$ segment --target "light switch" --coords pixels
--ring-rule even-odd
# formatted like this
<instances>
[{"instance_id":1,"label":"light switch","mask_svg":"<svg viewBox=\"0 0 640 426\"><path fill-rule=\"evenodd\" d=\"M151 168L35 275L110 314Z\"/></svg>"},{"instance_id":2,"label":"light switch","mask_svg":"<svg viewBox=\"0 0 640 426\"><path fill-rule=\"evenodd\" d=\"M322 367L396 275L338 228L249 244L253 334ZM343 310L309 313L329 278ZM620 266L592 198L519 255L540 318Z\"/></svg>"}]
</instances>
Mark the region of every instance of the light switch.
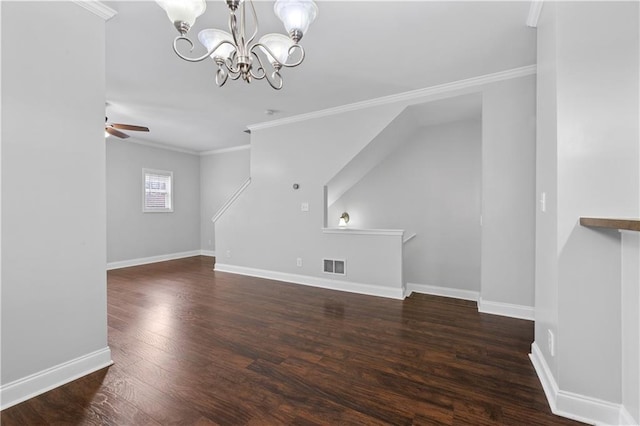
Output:
<instances>
[{"instance_id":1,"label":"light switch","mask_svg":"<svg viewBox=\"0 0 640 426\"><path fill-rule=\"evenodd\" d=\"M541 194L540 201L540 207L542 212L546 212L546 192L542 192Z\"/></svg>"},{"instance_id":2,"label":"light switch","mask_svg":"<svg viewBox=\"0 0 640 426\"><path fill-rule=\"evenodd\" d=\"M308 202L305 202L301 203L301 211L304 212L308 212L309 210L309 204Z\"/></svg>"}]
</instances>

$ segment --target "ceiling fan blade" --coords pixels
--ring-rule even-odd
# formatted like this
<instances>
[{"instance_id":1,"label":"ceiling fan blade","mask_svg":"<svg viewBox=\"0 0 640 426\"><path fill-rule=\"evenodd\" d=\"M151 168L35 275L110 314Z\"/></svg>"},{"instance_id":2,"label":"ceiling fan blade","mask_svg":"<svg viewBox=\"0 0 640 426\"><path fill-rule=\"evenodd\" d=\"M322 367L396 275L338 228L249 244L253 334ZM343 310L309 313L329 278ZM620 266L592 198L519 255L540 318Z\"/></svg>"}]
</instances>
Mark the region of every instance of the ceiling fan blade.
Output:
<instances>
[{"instance_id":1,"label":"ceiling fan blade","mask_svg":"<svg viewBox=\"0 0 640 426\"><path fill-rule=\"evenodd\" d=\"M138 131L149 132L149 128L148 127L132 125L124 124L112 123L111 126L117 129L127 130L134 131Z\"/></svg>"},{"instance_id":2,"label":"ceiling fan blade","mask_svg":"<svg viewBox=\"0 0 640 426\"><path fill-rule=\"evenodd\" d=\"M114 136L124 139L129 138L129 135L128 135L113 128L114 127L107 126L106 128L105 126L105 131Z\"/></svg>"}]
</instances>

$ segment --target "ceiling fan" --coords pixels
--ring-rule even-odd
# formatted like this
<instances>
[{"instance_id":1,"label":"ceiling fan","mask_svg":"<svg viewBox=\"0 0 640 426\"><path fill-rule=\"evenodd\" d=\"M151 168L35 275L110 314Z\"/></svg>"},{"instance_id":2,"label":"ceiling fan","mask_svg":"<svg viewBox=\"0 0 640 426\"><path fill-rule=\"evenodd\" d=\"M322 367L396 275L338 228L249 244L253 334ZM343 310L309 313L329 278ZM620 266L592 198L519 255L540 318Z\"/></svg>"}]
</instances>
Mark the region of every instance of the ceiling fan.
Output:
<instances>
[{"instance_id":1,"label":"ceiling fan","mask_svg":"<svg viewBox=\"0 0 640 426\"><path fill-rule=\"evenodd\" d=\"M107 117L105 117L105 131L107 134L115 136L119 138L125 139L130 137L126 133L119 131L122 130L137 131L150 132L148 127L133 125L113 123L109 123Z\"/></svg>"}]
</instances>

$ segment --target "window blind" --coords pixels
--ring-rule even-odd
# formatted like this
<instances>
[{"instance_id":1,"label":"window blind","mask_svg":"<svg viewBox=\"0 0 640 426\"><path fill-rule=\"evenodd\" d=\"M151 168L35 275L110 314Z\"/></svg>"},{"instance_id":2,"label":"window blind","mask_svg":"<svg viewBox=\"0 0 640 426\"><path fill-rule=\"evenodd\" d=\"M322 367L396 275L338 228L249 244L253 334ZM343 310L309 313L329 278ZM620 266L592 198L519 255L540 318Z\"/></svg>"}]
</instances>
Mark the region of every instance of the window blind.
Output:
<instances>
[{"instance_id":1,"label":"window blind","mask_svg":"<svg viewBox=\"0 0 640 426\"><path fill-rule=\"evenodd\" d=\"M144 206L146 211L160 210L164 211L172 209L172 199L171 195L172 179L171 173L144 172L145 202Z\"/></svg>"}]
</instances>

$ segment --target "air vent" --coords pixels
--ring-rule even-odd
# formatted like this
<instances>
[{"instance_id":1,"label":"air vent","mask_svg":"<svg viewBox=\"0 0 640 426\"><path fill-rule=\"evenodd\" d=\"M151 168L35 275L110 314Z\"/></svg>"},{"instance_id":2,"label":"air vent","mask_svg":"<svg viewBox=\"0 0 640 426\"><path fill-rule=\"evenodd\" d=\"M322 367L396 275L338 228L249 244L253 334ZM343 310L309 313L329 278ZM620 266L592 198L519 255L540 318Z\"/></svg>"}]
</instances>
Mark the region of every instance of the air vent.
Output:
<instances>
[{"instance_id":1,"label":"air vent","mask_svg":"<svg viewBox=\"0 0 640 426\"><path fill-rule=\"evenodd\" d=\"M327 259L323 259L323 272L330 274L346 275L346 264L345 260Z\"/></svg>"}]
</instances>

